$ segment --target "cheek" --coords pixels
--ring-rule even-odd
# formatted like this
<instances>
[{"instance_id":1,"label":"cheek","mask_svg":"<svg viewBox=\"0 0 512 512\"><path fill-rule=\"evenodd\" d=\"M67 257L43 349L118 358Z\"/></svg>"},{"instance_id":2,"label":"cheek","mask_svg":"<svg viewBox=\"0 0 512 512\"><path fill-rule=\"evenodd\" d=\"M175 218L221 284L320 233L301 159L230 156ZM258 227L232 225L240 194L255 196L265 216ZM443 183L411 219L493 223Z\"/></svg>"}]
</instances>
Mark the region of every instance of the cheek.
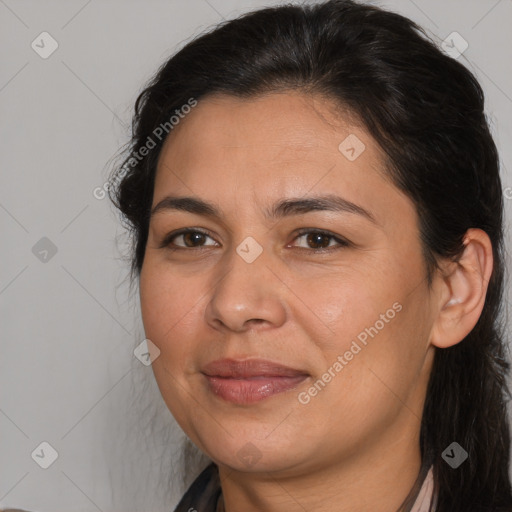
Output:
<instances>
[{"instance_id":1,"label":"cheek","mask_svg":"<svg viewBox=\"0 0 512 512\"><path fill-rule=\"evenodd\" d=\"M152 340L163 354L191 345L179 342L189 333L193 332L193 326L198 324L195 318L199 304L198 300L201 296L200 290L195 289L194 280L188 279L184 281L176 278L163 268L154 265L150 262L142 269L140 279L140 293L141 311L146 337Z\"/></svg>"},{"instance_id":2,"label":"cheek","mask_svg":"<svg viewBox=\"0 0 512 512\"><path fill-rule=\"evenodd\" d=\"M406 277L402 266L402 272L386 272L376 267L355 277L339 276L327 281L317 279L312 287L310 282L303 281L300 288L296 289L298 297L307 297L307 305L311 304L315 315L302 315L301 326L308 334L308 338L315 343L317 379L330 370L336 375L331 390L338 389L332 397L335 401L351 402L346 393L349 389L354 402L351 407L357 409L357 403L375 403L372 394L379 388L385 388L380 379L399 391L404 390L419 371L425 346L424 342L428 333L426 295L420 286L411 294L412 271ZM313 322L305 320L315 318ZM340 364L338 356L343 358Z\"/></svg>"},{"instance_id":3,"label":"cheek","mask_svg":"<svg viewBox=\"0 0 512 512\"><path fill-rule=\"evenodd\" d=\"M141 312L146 337L154 343L160 351L159 357L154 360L151 366L163 399L176 420L185 431L190 431L191 427L189 414L190 400L188 374L193 370L192 357L198 351L197 344L201 342L195 334L198 323L194 316L201 305L198 300L204 293L195 290L191 279L181 280L170 274L169 269L155 264L148 258L143 266L139 280Z\"/></svg>"},{"instance_id":4,"label":"cheek","mask_svg":"<svg viewBox=\"0 0 512 512\"><path fill-rule=\"evenodd\" d=\"M367 417L368 411L377 419L391 418L405 404L420 417L422 412L414 403L413 397L424 362L429 325L422 306L426 301L420 295L404 297L396 294L399 299L393 302L386 297L370 303L375 297L370 298L360 306L352 304L346 314L353 312L358 319L343 331L341 319L337 345L325 351L327 368L332 366L342 355L342 368L337 374L329 391L330 396L325 398L327 406L337 405L346 412L350 411L353 416L368 425L374 421Z\"/></svg>"},{"instance_id":5,"label":"cheek","mask_svg":"<svg viewBox=\"0 0 512 512\"><path fill-rule=\"evenodd\" d=\"M359 337L362 341L368 336L367 329L373 330L373 326L377 321L379 330L384 329L388 322L395 316L396 312L393 306L399 293L392 288L393 284L370 272L350 275L344 272L338 274L332 273L319 279L304 279L294 285L293 291L298 300L294 300L297 317L297 321L308 334L310 339L316 343L322 351L332 356L332 352L341 353L350 348L351 342ZM384 320L380 319L384 314Z\"/></svg>"}]
</instances>

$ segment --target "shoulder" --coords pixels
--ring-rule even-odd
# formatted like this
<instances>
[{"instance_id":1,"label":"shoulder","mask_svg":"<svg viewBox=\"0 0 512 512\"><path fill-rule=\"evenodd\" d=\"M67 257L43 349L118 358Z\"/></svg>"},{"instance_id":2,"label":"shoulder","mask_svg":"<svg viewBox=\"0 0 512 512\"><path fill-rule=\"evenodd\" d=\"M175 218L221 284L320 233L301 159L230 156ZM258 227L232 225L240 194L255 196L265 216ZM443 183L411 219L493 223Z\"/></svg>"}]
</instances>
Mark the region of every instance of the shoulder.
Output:
<instances>
[{"instance_id":1,"label":"shoulder","mask_svg":"<svg viewBox=\"0 0 512 512\"><path fill-rule=\"evenodd\" d=\"M221 493L220 481L217 467L213 462L207 466L193 482L181 499L174 511L175 512L215 512L218 499Z\"/></svg>"}]
</instances>

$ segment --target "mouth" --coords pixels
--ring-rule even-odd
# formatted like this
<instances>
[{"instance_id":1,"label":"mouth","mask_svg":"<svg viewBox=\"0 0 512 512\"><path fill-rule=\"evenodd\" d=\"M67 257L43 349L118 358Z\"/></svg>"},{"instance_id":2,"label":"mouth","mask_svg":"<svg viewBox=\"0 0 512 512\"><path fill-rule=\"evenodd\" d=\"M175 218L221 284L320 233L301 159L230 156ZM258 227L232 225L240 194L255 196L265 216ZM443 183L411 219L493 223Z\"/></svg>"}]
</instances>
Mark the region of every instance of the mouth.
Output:
<instances>
[{"instance_id":1,"label":"mouth","mask_svg":"<svg viewBox=\"0 0 512 512\"><path fill-rule=\"evenodd\" d=\"M244 360L224 359L215 361L205 366L202 371L208 384L209 391L227 402L243 405L254 403L295 388L310 375L304 371L292 368L269 361L263 360Z\"/></svg>"}]
</instances>

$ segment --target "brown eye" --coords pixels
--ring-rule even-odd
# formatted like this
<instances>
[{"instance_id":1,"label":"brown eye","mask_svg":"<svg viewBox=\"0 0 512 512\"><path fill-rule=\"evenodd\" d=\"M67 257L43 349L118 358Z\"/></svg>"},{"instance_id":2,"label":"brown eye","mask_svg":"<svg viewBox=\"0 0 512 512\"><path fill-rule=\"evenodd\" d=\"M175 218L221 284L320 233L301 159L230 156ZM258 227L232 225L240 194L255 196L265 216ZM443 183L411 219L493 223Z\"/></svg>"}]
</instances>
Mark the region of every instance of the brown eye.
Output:
<instances>
[{"instance_id":1,"label":"brown eye","mask_svg":"<svg viewBox=\"0 0 512 512\"><path fill-rule=\"evenodd\" d=\"M207 236L200 232L188 232L181 235L184 242L187 247L194 247L197 245L195 244L201 245L205 242L206 237Z\"/></svg>"},{"instance_id":2,"label":"brown eye","mask_svg":"<svg viewBox=\"0 0 512 512\"><path fill-rule=\"evenodd\" d=\"M320 233L310 233L306 235L306 240L309 246L314 249L321 248L325 248L329 246L330 240L333 237Z\"/></svg>"},{"instance_id":3,"label":"brown eye","mask_svg":"<svg viewBox=\"0 0 512 512\"><path fill-rule=\"evenodd\" d=\"M303 231L294 239L297 240L303 238L306 244L298 248L302 248L314 250L318 250L329 249L338 247L346 247L350 245L348 242L335 235L328 232L317 230L311 230L307 231ZM333 244L330 242L336 242Z\"/></svg>"},{"instance_id":4,"label":"brown eye","mask_svg":"<svg viewBox=\"0 0 512 512\"><path fill-rule=\"evenodd\" d=\"M205 246L217 245L214 240L214 244L205 244L205 240L209 239L213 240L209 235L202 231L190 229L187 229L172 233L165 237L165 238L160 245L161 248L168 247L171 249L176 249L199 248ZM181 243L176 243L176 240L181 241Z\"/></svg>"}]
</instances>

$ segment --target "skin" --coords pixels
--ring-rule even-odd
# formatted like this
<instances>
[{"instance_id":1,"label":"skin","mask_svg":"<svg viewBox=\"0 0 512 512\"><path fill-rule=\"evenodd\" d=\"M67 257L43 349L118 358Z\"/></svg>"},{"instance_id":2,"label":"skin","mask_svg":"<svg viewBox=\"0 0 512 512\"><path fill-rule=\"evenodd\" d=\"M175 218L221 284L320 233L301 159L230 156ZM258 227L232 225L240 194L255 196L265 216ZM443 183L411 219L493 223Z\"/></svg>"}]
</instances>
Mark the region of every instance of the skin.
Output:
<instances>
[{"instance_id":1,"label":"skin","mask_svg":"<svg viewBox=\"0 0 512 512\"><path fill-rule=\"evenodd\" d=\"M216 205L222 213L218 218L164 208L151 217L147 247L140 278L140 295L145 334L161 351L152 365L162 396L176 420L191 440L219 466L226 511L395 511L405 499L418 474L421 462L419 443L420 422L435 347L445 348L461 341L474 326L482 310L492 265L492 252L488 236L480 230L468 230L466 250L458 263L443 262L429 289L414 204L385 176L382 152L368 133L334 108L335 104L326 98L285 91L248 100L218 95L203 99L169 135L160 156L154 189L153 208L166 196L193 196ZM207 363L220 358L252 359L263 358L305 371L310 376L296 388L245 406L228 403L211 393L200 370ZM263 213L279 200L335 193L369 211L376 222L356 213L319 210L269 221ZM396 303L402 307L356 355L306 405L298 400L347 351L359 333L372 326ZM208 232L202 240L177 236L173 241L178 250L159 246L170 232L189 227ZM356 135L366 149L352 162L338 148L350 133ZM262 247L262 253L250 264L235 251L249 235ZM327 230L351 243L347 246L339 245L334 238L312 239L297 233L300 228ZM250 442L259 459L251 464L239 456ZM318 251L322 244L332 250Z\"/></svg>"}]
</instances>

